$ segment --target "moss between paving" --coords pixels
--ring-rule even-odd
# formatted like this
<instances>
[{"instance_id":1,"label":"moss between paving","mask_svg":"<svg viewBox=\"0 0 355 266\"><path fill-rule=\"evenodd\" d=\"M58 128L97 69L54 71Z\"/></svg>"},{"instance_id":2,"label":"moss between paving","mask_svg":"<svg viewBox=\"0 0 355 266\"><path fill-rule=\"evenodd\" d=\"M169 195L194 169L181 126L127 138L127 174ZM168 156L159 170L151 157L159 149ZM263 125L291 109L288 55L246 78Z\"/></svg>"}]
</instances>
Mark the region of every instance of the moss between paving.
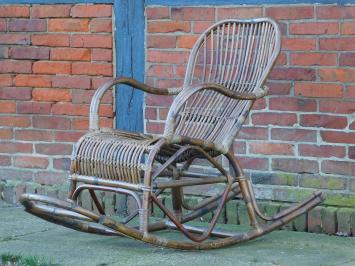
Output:
<instances>
[{"instance_id":1,"label":"moss between paving","mask_svg":"<svg viewBox=\"0 0 355 266\"><path fill-rule=\"evenodd\" d=\"M355 265L355 238L344 238L333 236L297 232L281 231L273 232L263 237L244 244L211 251L180 251L156 247L129 239L118 237L107 237L82 233L48 223L26 213L20 208L5 208L0 210L0 256L6 254L19 255L25 257L37 257L43 263L61 265ZM239 229L235 226L225 225L226 230Z\"/></svg>"}]
</instances>

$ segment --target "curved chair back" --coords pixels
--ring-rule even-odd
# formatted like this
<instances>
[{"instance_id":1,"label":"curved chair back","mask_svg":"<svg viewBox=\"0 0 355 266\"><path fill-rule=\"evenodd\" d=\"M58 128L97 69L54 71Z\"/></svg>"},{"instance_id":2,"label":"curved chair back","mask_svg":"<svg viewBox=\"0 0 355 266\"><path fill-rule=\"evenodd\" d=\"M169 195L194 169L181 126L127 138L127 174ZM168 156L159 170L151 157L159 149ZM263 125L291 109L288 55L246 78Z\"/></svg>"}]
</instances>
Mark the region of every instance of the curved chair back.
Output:
<instances>
[{"instance_id":1,"label":"curved chair back","mask_svg":"<svg viewBox=\"0 0 355 266\"><path fill-rule=\"evenodd\" d=\"M184 90L188 90L190 85L205 83L216 83L236 92L254 92L263 85L280 51L280 33L276 22L268 18L258 18L246 20L224 20L213 25L202 34L194 46L189 58L184 83ZM189 98L181 109L174 124L174 135L199 139L222 145L224 149L228 149L245 119L252 105L253 101L231 99L217 92L209 90L203 90Z\"/></svg>"}]
</instances>

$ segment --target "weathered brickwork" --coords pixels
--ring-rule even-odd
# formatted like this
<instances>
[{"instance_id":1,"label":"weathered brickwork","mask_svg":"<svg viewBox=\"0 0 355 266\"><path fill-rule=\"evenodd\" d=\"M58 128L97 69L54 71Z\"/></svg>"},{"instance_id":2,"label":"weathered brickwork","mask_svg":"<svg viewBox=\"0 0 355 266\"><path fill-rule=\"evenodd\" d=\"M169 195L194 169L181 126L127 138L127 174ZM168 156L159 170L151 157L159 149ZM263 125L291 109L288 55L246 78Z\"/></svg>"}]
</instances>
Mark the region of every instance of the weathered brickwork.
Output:
<instances>
[{"instance_id":1,"label":"weathered brickwork","mask_svg":"<svg viewBox=\"0 0 355 266\"><path fill-rule=\"evenodd\" d=\"M112 5L77 5L0 5L0 180L11 180L31 182L40 185L50 185L61 184L66 181L70 157L73 145L88 128L89 103L96 88L113 75L112 28ZM111 95L107 95L101 108L102 126L111 127L113 122L112 99ZM7 188L7 201L12 202L17 199L14 195L10 196L11 189ZM26 185L13 186L18 193L25 191ZM30 184L26 190L31 192ZM37 186L38 193L41 188Z\"/></svg>"},{"instance_id":2,"label":"weathered brickwork","mask_svg":"<svg viewBox=\"0 0 355 266\"><path fill-rule=\"evenodd\" d=\"M248 120L235 142L235 149L242 165L252 177L257 186L257 196L264 199L293 201L315 189L324 189L328 195L326 204L351 207L355 207L355 147L355 123L354 119L355 103L355 6L317 5L265 5L261 6L176 7L156 6L147 8L146 62L147 80L150 84L161 87L182 85L189 53L199 34L216 21L228 18L248 18L264 16L272 17L278 21L282 35L282 50L276 64L267 82L271 91L270 96L256 102ZM150 133L161 133L172 98L147 95L145 101L146 131Z\"/></svg>"}]
</instances>

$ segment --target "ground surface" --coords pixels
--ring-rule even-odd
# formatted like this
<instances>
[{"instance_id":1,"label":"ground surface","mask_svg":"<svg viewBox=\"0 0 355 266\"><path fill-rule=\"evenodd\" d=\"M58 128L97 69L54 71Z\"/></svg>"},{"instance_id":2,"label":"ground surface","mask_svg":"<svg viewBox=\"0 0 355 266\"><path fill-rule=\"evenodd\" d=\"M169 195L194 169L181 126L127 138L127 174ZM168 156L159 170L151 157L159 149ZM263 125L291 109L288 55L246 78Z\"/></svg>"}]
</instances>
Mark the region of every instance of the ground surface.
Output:
<instances>
[{"instance_id":1,"label":"ground surface","mask_svg":"<svg viewBox=\"0 0 355 266\"><path fill-rule=\"evenodd\" d=\"M156 247L129 239L118 237L107 237L82 233L48 223L26 213L20 208L2 208L0 212L0 256L3 255L3 259L10 254L15 255L37 257L43 264L71 265L185 265L289 265L355 265L355 238L344 238L317 234L283 231L277 231L248 243L212 251L180 251ZM228 224L227 228L232 229Z\"/></svg>"}]
</instances>

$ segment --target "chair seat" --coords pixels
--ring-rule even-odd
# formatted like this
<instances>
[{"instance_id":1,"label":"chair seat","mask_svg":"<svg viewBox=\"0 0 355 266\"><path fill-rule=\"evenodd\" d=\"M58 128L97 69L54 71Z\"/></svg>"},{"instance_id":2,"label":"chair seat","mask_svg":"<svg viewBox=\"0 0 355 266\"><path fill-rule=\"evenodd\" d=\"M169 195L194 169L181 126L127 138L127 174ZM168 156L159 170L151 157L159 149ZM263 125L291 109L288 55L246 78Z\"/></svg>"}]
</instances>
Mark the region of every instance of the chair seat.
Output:
<instances>
[{"instance_id":1,"label":"chair seat","mask_svg":"<svg viewBox=\"0 0 355 266\"><path fill-rule=\"evenodd\" d=\"M145 163L145 158L151 147L158 140L150 135L112 130L106 130L104 131L96 131L85 134L78 142L73 153L71 169L72 173L77 174L109 179L113 179L133 183L140 183L142 173L147 167Z\"/></svg>"},{"instance_id":2,"label":"chair seat","mask_svg":"<svg viewBox=\"0 0 355 266\"><path fill-rule=\"evenodd\" d=\"M107 179L112 179L132 183L140 183L142 177L145 170L149 169L146 163L147 155L154 145L160 138L146 134L122 131L114 129L104 129L106 130L95 131L87 133L79 140L75 147L72 158L71 171L74 174L97 177ZM182 147L176 144L170 144L162 146L156 157L157 162L163 163L171 157L177 151ZM192 150L186 150L175 159L175 163L180 163L192 158L202 158L204 157ZM208 152L211 156L217 156L220 154L210 149Z\"/></svg>"}]
</instances>

